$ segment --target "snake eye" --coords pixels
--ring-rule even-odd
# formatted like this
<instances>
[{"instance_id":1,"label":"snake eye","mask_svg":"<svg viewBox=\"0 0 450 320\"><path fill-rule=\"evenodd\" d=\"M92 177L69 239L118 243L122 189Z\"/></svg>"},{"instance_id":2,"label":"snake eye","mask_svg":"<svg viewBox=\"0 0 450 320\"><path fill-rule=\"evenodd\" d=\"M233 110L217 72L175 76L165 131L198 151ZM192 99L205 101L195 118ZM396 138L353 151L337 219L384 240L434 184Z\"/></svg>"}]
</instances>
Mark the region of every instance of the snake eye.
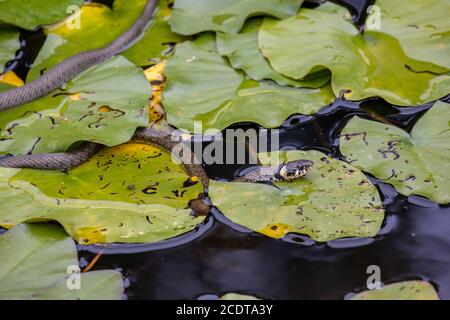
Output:
<instances>
[{"instance_id":1,"label":"snake eye","mask_svg":"<svg viewBox=\"0 0 450 320\"><path fill-rule=\"evenodd\" d=\"M297 178L305 176L310 170L313 165L313 162L308 160L298 160L294 161L288 162L280 166L280 168L277 174L281 180L289 181L297 179Z\"/></svg>"}]
</instances>

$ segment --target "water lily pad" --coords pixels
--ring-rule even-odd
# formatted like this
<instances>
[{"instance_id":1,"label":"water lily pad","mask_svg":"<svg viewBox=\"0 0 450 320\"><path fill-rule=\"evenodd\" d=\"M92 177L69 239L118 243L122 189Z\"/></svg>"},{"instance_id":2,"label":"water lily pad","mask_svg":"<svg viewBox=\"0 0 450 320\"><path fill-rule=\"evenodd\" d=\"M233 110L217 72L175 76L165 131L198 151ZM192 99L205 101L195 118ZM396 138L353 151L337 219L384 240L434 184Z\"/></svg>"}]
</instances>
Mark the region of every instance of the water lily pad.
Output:
<instances>
[{"instance_id":1,"label":"water lily pad","mask_svg":"<svg viewBox=\"0 0 450 320\"><path fill-rule=\"evenodd\" d=\"M450 203L450 111L449 104L442 102L436 102L428 112L420 118L410 133L396 127L355 117L347 125L342 132L340 142L341 151L348 161L362 170L370 173L383 181L391 184L402 194L408 196L413 194L425 196L439 203Z\"/></svg>"},{"instance_id":2,"label":"water lily pad","mask_svg":"<svg viewBox=\"0 0 450 320\"><path fill-rule=\"evenodd\" d=\"M325 68L329 69L332 73L331 81L334 93L350 100L359 100L370 97L379 96L391 103L403 106L418 105L438 99L446 95L450 84L450 74L444 74L447 70L432 64L411 59L405 55L397 39L385 33L370 31L361 34L353 24L344 17L349 14L346 10L336 5L328 3L326 9L301 9L298 15L281 21L270 19L265 19L259 34L259 43L264 56L268 59L275 71L295 79L301 79L312 72ZM426 52L428 48L418 44L417 48Z\"/></svg>"},{"instance_id":3,"label":"water lily pad","mask_svg":"<svg viewBox=\"0 0 450 320\"><path fill-rule=\"evenodd\" d=\"M68 15L68 8L73 5L80 6L84 0L48 0L44 1L40 0L29 0L25 1L21 0L2 0L0 3L0 22L2 22L15 25L24 29L32 30L39 26L54 23L59 21Z\"/></svg>"},{"instance_id":4,"label":"water lily pad","mask_svg":"<svg viewBox=\"0 0 450 320\"><path fill-rule=\"evenodd\" d=\"M363 291L363 292L357 294L350 299L354 300L439 300L439 296L434 288L430 283L423 281L405 281L386 285L380 289Z\"/></svg>"},{"instance_id":5,"label":"water lily pad","mask_svg":"<svg viewBox=\"0 0 450 320\"><path fill-rule=\"evenodd\" d=\"M397 38L406 54L413 59L431 62L446 68L450 68L450 26L450 21L447 13L450 12L450 2L446 0L414 0L408 1L407 5L399 1L377 0L375 4L381 9L381 27L380 32L387 33Z\"/></svg>"},{"instance_id":6,"label":"water lily pad","mask_svg":"<svg viewBox=\"0 0 450 320\"><path fill-rule=\"evenodd\" d=\"M243 300L247 301L254 300L262 300L254 296L250 295L241 294L237 293L228 293L223 295L218 299L221 300Z\"/></svg>"},{"instance_id":7,"label":"water lily pad","mask_svg":"<svg viewBox=\"0 0 450 320\"><path fill-rule=\"evenodd\" d=\"M65 151L75 142L84 140L97 142L110 146L116 145L128 141L137 127L148 125L147 111L149 99L151 95L151 88L142 71L123 57L119 56L95 66L87 70L68 83L62 90L57 90L45 97L23 106L2 112L2 116L0 120L0 152L14 154L59 152Z\"/></svg>"},{"instance_id":8,"label":"water lily pad","mask_svg":"<svg viewBox=\"0 0 450 320\"><path fill-rule=\"evenodd\" d=\"M0 267L0 299L47 299L66 300L79 299L83 300L92 299L120 299L123 291L123 284L120 272L109 270L90 272L81 275L80 288L71 290L66 286L67 277L71 275L66 271L78 266L77 251L74 241L60 228L54 225L38 224L22 224L0 235L0 253L2 260Z\"/></svg>"},{"instance_id":9,"label":"water lily pad","mask_svg":"<svg viewBox=\"0 0 450 320\"><path fill-rule=\"evenodd\" d=\"M265 127L277 127L288 117L295 113L312 114L333 101L334 97L329 85L318 89L300 89L284 86L280 86L272 82L260 83L243 78L242 74L234 70L216 51L214 36L209 33L193 41L187 41L177 47L175 55L168 62L166 69L168 83L163 96L163 104L166 111L169 123L177 127L182 128L191 132L212 129L222 130L234 123L250 121L257 123ZM198 129L197 125L202 125Z\"/></svg>"},{"instance_id":10,"label":"water lily pad","mask_svg":"<svg viewBox=\"0 0 450 320\"><path fill-rule=\"evenodd\" d=\"M8 27L2 26L4 27L0 27L0 74L3 73L5 65L8 61L15 59L15 53L20 47L19 37L19 33L16 29Z\"/></svg>"},{"instance_id":11,"label":"water lily pad","mask_svg":"<svg viewBox=\"0 0 450 320\"><path fill-rule=\"evenodd\" d=\"M16 169L0 168L0 226L8 228L28 220L54 220L59 222L74 239L83 244L119 242L129 243L138 242L152 242L170 238L194 229L205 217L193 217L187 203L192 199L196 199L203 190L201 183L187 183L189 178L181 166L173 163L170 154L165 151L151 146L139 144L126 144L111 148L105 148L87 162L67 172L48 171L27 169L20 170Z\"/></svg>"},{"instance_id":12,"label":"water lily pad","mask_svg":"<svg viewBox=\"0 0 450 320\"><path fill-rule=\"evenodd\" d=\"M258 37L259 29L262 23L262 19L253 19L248 21L242 30L239 34L233 34L217 33L217 49L220 54L228 57L233 68L237 69L241 69L252 79L257 81L270 79L281 85L287 85L297 87L308 87L315 88L320 87L327 83L330 79L330 75L328 71L324 70L315 74L309 75L302 80L296 80L284 76L274 71L259 49L258 42Z\"/></svg>"},{"instance_id":13,"label":"water lily pad","mask_svg":"<svg viewBox=\"0 0 450 320\"><path fill-rule=\"evenodd\" d=\"M239 31L248 17L264 14L270 15L279 18L285 18L294 15L304 0L267 0L263 1L259 0L229 0L225 1L221 0L176 0L172 17L170 23L174 32L185 35L191 35L205 31L216 31L228 33L235 33Z\"/></svg>"},{"instance_id":14,"label":"water lily pad","mask_svg":"<svg viewBox=\"0 0 450 320\"><path fill-rule=\"evenodd\" d=\"M312 160L315 164L312 172L305 177L292 182L276 182L274 186L262 184L235 182L223 182L211 181L209 194L215 206L227 217L234 222L273 238L281 238L291 232L304 234L310 236L313 240L323 242L346 237L370 237L376 235L384 218L384 212L377 189L371 184L361 171L344 162L330 158L317 151L288 151L286 152L273 152L270 156L266 154L259 155L263 163L267 163L266 159L271 157L280 158L283 162L304 159Z\"/></svg>"},{"instance_id":15,"label":"water lily pad","mask_svg":"<svg viewBox=\"0 0 450 320\"><path fill-rule=\"evenodd\" d=\"M58 24L45 29L48 36L27 78L28 81L38 78L42 72L49 69L69 57L79 52L104 47L113 41L128 29L139 17L147 0L137 0L131 1L115 0L112 11L108 6L95 3L87 3L82 6L80 13L80 29L69 29L66 24ZM122 54L132 62L140 66L145 66L155 63L163 56L169 53L169 48L185 38L171 32L167 21L170 15L169 0L160 0L159 8L155 18L139 41Z\"/></svg>"}]
</instances>

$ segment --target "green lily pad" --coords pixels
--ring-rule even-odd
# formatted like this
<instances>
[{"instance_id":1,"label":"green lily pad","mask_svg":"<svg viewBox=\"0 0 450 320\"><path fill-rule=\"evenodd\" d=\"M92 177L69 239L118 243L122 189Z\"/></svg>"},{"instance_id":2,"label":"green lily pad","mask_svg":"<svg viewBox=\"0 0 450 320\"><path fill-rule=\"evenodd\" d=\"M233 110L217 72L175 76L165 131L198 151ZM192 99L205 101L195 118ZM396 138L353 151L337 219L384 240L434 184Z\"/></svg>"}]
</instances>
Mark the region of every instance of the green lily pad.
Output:
<instances>
[{"instance_id":1,"label":"green lily pad","mask_svg":"<svg viewBox=\"0 0 450 320\"><path fill-rule=\"evenodd\" d=\"M69 268L78 267L77 251L74 241L60 228L54 225L40 224L21 224L0 236L0 253L2 260L0 267L0 299L37 299L76 300L99 299L120 299L123 291L123 283L121 273L113 270L108 270L89 272L81 275L80 288L71 290L66 286Z\"/></svg>"},{"instance_id":2,"label":"green lily pad","mask_svg":"<svg viewBox=\"0 0 450 320\"><path fill-rule=\"evenodd\" d=\"M344 18L349 14L346 10L336 5L330 3L325 5L325 9L301 9L298 15L281 21L270 19L265 19L259 34L259 43L264 56L268 59L274 70L288 77L296 79L302 79L309 74L325 68L329 69L332 73L331 81L334 93L350 100L359 100L370 97L378 96L393 104L404 106L419 105L441 98L447 94L450 83L450 74L443 74L448 70L432 64L411 59L405 55L397 39L384 33L369 31L361 34L352 23ZM417 45L417 49L427 51L427 47ZM389 19L385 17L383 21Z\"/></svg>"},{"instance_id":3,"label":"green lily pad","mask_svg":"<svg viewBox=\"0 0 450 320\"><path fill-rule=\"evenodd\" d=\"M67 11L69 7L75 5L80 7L84 0L48 0L44 1L40 0L29 0L25 1L21 0L0 0L0 22L2 22L18 26L24 29L32 30L39 26L57 22L65 18L68 13Z\"/></svg>"},{"instance_id":4,"label":"green lily pad","mask_svg":"<svg viewBox=\"0 0 450 320\"><path fill-rule=\"evenodd\" d=\"M45 97L20 107L3 112L0 121L0 153L23 154L30 152L37 153L60 152L66 151L74 142L85 140L98 142L110 146L126 142L130 139L137 127L148 125L148 101L151 95L151 88L142 70L122 57L118 56L101 64L92 67L79 75L71 81L61 90L57 90Z\"/></svg>"},{"instance_id":5,"label":"green lily pad","mask_svg":"<svg viewBox=\"0 0 450 320\"><path fill-rule=\"evenodd\" d=\"M236 182L223 182L211 181L209 194L215 206L227 217L235 223L274 238L281 238L291 232L304 234L316 241L323 242L346 237L370 237L376 235L379 230L384 218L384 212L378 192L361 171L344 162L330 158L317 151L287 151L268 154L258 154L262 163L267 163L268 158L279 159L283 162L304 159L312 160L315 164L312 171L305 177L291 182L277 182L273 185Z\"/></svg>"},{"instance_id":6,"label":"green lily pad","mask_svg":"<svg viewBox=\"0 0 450 320\"><path fill-rule=\"evenodd\" d=\"M446 68L450 68L450 27L450 23L447 12L450 12L450 2L446 0L414 0L408 1L407 5L399 1L377 0L375 4L381 9L381 28L379 31L389 34L397 38L406 54L413 59L430 62Z\"/></svg>"},{"instance_id":7,"label":"green lily pad","mask_svg":"<svg viewBox=\"0 0 450 320\"><path fill-rule=\"evenodd\" d=\"M173 31L180 34L187 35L191 35L205 31L215 31L229 33L237 33L243 27L245 20L249 17L264 14L270 15L279 18L285 18L295 14L303 2L303 0L248 0L244 1L240 0L176 0L175 3L172 17L170 23Z\"/></svg>"},{"instance_id":8,"label":"green lily pad","mask_svg":"<svg viewBox=\"0 0 450 320\"><path fill-rule=\"evenodd\" d=\"M223 295L218 299L221 300L243 300L247 301L254 300L262 300L254 296L242 294L236 293L228 293Z\"/></svg>"},{"instance_id":9,"label":"green lily pad","mask_svg":"<svg viewBox=\"0 0 450 320\"><path fill-rule=\"evenodd\" d=\"M25 221L46 220L58 221L74 239L83 244L121 242L125 243L144 242L154 242L170 238L190 231L203 221L204 217L193 217L187 203L192 199L196 199L203 189L200 183L184 185L189 178L181 166L174 164L168 152L151 146L139 144L126 144L111 148L105 148L87 162L65 173L63 172L25 169L21 170L16 169L0 168L0 226L8 228Z\"/></svg>"},{"instance_id":10,"label":"green lily pad","mask_svg":"<svg viewBox=\"0 0 450 320\"><path fill-rule=\"evenodd\" d=\"M297 87L306 87L317 88L326 84L330 79L330 75L328 71L324 70L315 74L309 75L301 80L296 80L284 76L274 71L259 49L258 42L258 37L259 29L262 23L262 19L252 19L246 23L240 34L231 34L217 33L217 48L219 53L223 56L227 56L234 69L241 69L252 79L257 81L270 79L281 85L287 85Z\"/></svg>"},{"instance_id":11,"label":"green lily pad","mask_svg":"<svg viewBox=\"0 0 450 320\"><path fill-rule=\"evenodd\" d=\"M94 3L85 3L81 9L80 16L80 29L68 29L65 24L56 25L45 29L48 36L27 78L30 81L40 77L42 71L47 70L71 56L82 51L100 48L106 46L130 28L141 13L147 0L137 0L131 1L115 0L112 11L108 6ZM182 41L184 37L171 32L168 20L171 12L169 0L160 0L157 14L140 40L122 54L133 63L140 66L146 66L157 62L168 54L168 50L172 44Z\"/></svg>"},{"instance_id":12,"label":"green lily pad","mask_svg":"<svg viewBox=\"0 0 450 320\"><path fill-rule=\"evenodd\" d=\"M20 47L19 37L19 33L16 29L8 27L2 26L4 27L0 27L0 74L3 73L5 65L8 61L15 59L15 53Z\"/></svg>"},{"instance_id":13,"label":"green lily pad","mask_svg":"<svg viewBox=\"0 0 450 320\"><path fill-rule=\"evenodd\" d=\"M167 113L168 123L191 132L211 129L222 130L234 123L250 121L271 128L279 126L286 118L295 113L312 114L333 101L334 97L330 87L326 86L319 89L300 89L284 86L280 86L274 83L261 83L243 78L242 74L234 70L216 51L214 36L210 34L206 34L194 41L187 41L177 47L175 55L168 62L165 73L168 78L168 83L165 89L162 102ZM201 127L197 128L198 123Z\"/></svg>"},{"instance_id":14,"label":"green lily pad","mask_svg":"<svg viewBox=\"0 0 450 320\"><path fill-rule=\"evenodd\" d=\"M386 285L380 289L363 291L363 292L357 294L350 299L354 300L439 300L439 296L434 288L430 283L423 281L405 281Z\"/></svg>"},{"instance_id":15,"label":"green lily pad","mask_svg":"<svg viewBox=\"0 0 450 320\"><path fill-rule=\"evenodd\" d=\"M376 122L354 117L342 131L340 142L340 150L349 162L362 170L370 173L383 181L391 184L402 194L408 196L414 194L423 196L442 204L450 203L450 109L448 104L443 102L436 102L432 108L418 120L410 134L396 127Z\"/></svg>"}]
</instances>

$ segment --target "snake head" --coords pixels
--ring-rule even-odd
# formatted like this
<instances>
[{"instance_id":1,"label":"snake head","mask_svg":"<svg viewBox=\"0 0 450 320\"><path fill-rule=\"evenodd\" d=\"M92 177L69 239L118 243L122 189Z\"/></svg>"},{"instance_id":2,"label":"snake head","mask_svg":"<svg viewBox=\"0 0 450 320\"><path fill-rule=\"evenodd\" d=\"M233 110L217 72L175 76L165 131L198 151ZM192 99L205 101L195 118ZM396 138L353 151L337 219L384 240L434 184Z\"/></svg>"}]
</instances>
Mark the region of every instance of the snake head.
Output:
<instances>
[{"instance_id":1,"label":"snake head","mask_svg":"<svg viewBox=\"0 0 450 320\"><path fill-rule=\"evenodd\" d=\"M278 172L276 174L276 179L283 181L291 181L304 176L309 172L314 164L313 161L307 160L294 160L296 161L291 161L283 164L279 166Z\"/></svg>"}]
</instances>

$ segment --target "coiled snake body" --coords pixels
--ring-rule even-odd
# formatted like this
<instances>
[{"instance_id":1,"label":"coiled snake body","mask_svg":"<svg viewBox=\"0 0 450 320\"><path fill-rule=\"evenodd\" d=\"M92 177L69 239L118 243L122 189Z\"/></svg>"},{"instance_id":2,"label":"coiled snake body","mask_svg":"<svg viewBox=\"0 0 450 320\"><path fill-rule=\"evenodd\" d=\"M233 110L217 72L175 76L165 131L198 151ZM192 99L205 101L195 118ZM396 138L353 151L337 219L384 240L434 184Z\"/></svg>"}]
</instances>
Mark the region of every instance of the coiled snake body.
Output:
<instances>
[{"instance_id":1,"label":"coiled snake body","mask_svg":"<svg viewBox=\"0 0 450 320\"><path fill-rule=\"evenodd\" d=\"M148 0L141 16L130 29L109 45L103 48L79 53L63 61L37 79L23 86L0 93L0 111L7 110L27 103L47 95L54 90L63 86L78 74L92 66L108 59L126 49L136 41L149 23L154 13L158 0ZM72 152L45 154L35 154L16 156L4 156L0 158L0 166L5 167L56 170L68 170L86 161L101 149L101 145L91 142L87 142ZM282 180L292 180L305 175L311 169L313 162L306 160L297 160L277 166L258 168L235 180L238 181L262 182ZM135 133L130 142L145 143L155 145L171 151L177 142L172 141L171 133L166 133L150 128L140 128ZM209 180L202 166L194 161L183 164L188 174L192 176L197 176L207 190Z\"/></svg>"}]
</instances>

